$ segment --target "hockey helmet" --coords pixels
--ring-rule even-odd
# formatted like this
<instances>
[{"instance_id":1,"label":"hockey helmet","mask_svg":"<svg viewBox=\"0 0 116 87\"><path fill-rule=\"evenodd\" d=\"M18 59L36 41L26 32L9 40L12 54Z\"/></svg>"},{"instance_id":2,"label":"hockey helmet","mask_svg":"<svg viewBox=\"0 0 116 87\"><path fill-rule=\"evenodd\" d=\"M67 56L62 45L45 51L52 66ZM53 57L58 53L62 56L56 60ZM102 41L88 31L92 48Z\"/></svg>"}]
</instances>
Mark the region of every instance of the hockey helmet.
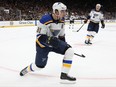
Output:
<instances>
[{"instance_id":1,"label":"hockey helmet","mask_svg":"<svg viewBox=\"0 0 116 87\"><path fill-rule=\"evenodd\" d=\"M96 4L96 10L99 11L101 7L101 4Z\"/></svg>"},{"instance_id":2,"label":"hockey helmet","mask_svg":"<svg viewBox=\"0 0 116 87\"><path fill-rule=\"evenodd\" d=\"M101 4L96 4L96 7L101 7Z\"/></svg>"},{"instance_id":3,"label":"hockey helmet","mask_svg":"<svg viewBox=\"0 0 116 87\"><path fill-rule=\"evenodd\" d=\"M54 3L52 7L53 11L54 14L56 9L57 10L60 12L62 10L67 10L67 6L60 2L55 2L57 3Z\"/></svg>"}]
</instances>

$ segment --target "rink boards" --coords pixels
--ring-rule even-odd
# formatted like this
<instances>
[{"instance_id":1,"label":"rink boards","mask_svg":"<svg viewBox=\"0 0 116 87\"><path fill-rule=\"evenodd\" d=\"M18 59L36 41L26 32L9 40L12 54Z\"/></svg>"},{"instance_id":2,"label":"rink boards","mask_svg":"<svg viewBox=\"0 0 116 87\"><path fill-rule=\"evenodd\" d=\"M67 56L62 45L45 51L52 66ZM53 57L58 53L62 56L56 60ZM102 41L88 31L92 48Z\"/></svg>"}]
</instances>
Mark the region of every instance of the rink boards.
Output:
<instances>
[{"instance_id":1,"label":"rink boards","mask_svg":"<svg viewBox=\"0 0 116 87\"><path fill-rule=\"evenodd\" d=\"M37 26L37 25L39 21L40 20L23 20L21 21L0 21L0 28L6 28L15 27L19 27L32 26ZM83 20L75 20L74 23L77 24L83 24ZM105 23L116 23L116 20L105 20ZM65 24L69 24L70 22L70 20L65 20Z\"/></svg>"}]
</instances>

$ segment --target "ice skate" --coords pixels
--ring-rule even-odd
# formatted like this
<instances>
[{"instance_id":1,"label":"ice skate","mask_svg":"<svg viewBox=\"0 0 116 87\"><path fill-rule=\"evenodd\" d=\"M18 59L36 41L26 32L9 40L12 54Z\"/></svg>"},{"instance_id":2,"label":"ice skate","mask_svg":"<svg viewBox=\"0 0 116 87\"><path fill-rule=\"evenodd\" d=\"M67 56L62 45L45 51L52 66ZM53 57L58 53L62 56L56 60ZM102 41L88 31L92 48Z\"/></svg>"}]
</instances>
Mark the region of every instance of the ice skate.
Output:
<instances>
[{"instance_id":1,"label":"ice skate","mask_svg":"<svg viewBox=\"0 0 116 87\"><path fill-rule=\"evenodd\" d=\"M61 73L60 79L61 79L60 83L65 84L72 84L76 83L76 79L77 78L73 77L70 76L65 73Z\"/></svg>"},{"instance_id":2,"label":"ice skate","mask_svg":"<svg viewBox=\"0 0 116 87\"><path fill-rule=\"evenodd\" d=\"M20 73L20 76L23 76L28 73L27 68L26 66Z\"/></svg>"},{"instance_id":3,"label":"ice skate","mask_svg":"<svg viewBox=\"0 0 116 87\"><path fill-rule=\"evenodd\" d=\"M85 40L85 44L88 45L92 45L91 41L89 40Z\"/></svg>"}]
</instances>

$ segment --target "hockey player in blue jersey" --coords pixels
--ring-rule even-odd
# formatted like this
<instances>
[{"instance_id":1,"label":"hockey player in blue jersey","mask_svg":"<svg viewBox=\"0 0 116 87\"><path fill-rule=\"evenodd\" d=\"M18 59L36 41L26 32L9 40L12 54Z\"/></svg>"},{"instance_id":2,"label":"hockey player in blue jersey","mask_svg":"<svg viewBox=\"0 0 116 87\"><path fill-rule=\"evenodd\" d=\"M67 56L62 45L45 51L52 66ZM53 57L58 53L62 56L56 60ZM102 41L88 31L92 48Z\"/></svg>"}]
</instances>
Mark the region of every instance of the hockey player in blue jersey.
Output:
<instances>
[{"instance_id":1,"label":"hockey player in blue jersey","mask_svg":"<svg viewBox=\"0 0 116 87\"><path fill-rule=\"evenodd\" d=\"M92 10L87 18L88 19L85 19L84 23L88 23L87 22L89 19L90 21L88 25L88 28L87 29L88 33L86 37L85 44L90 45L93 43L91 42L93 38L94 38L96 33L98 33L99 29L99 22L101 22L102 26L101 28L105 28L104 19L103 14L100 10L101 6L100 4L96 4L96 6L95 10Z\"/></svg>"},{"instance_id":2,"label":"hockey player in blue jersey","mask_svg":"<svg viewBox=\"0 0 116 87\"><path fill-rule=\"evenodd\" d=\"M53 11L53 12L54 13L45 15L40 19L40 23L39 21L38 26L36 38L36 54L35 63L32 63L21 71L20 74L20 76L23 76L29 72L32 72L36 70L40 70L44 68L45 67L47 63L48 57L49 52L53 52L64 55L62 63L61 75L60 76L61 82L75 83L76 82L76 78L74 77L72 77L68 75L71 68L72 60L74 53L74 52L71 46L65 42L65 36L64 21L64 17L66 14L67 6L60 2L55 2L57 3L54 3L52 7Z\"/></svg>"}]
</instances>

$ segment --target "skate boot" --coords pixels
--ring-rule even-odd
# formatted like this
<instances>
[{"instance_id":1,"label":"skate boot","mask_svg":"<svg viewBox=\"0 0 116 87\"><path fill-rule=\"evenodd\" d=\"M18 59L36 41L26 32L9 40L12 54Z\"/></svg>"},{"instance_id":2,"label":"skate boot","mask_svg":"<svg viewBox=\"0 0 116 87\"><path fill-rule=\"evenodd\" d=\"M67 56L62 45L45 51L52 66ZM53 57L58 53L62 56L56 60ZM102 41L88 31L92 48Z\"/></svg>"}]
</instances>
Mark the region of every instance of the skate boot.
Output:
<instances>
[{"instance_id":1,"label":"skate boot","mask_svg":"<svg viewBox=\"0 0 116 87\"><path fill-rule=\"evenodd\" d=\"M89 45L93 45L92 44L89 40Z\"/></svg>"},{"instance_id":2,"label":"skate boot","mask_svg":"<svg viewBox=\"0 0 116 87\"><path fill-rule=\"evenodd\" d=\"M88 45L92 45L91 41L89 40L85 40L85 44Z\"/></svg>"},{"instance_id":3,"label":"skate boot","mask_svg":"<svg viewBox=\"0 0 116 87\"><path fill-rule=\"evenodd\" d=\"M20 73L20 76L23 76L28 73L27 68L26 66Z\"/></svg>"},{"instance_id":4,"label":"skate boot","mask_svg":"<svg viewBox=\"0 0 116 87\"><path fill-rule=\"evenodd\" d=\"M60 80L61 78L61 82L59 83L68 84L72 84L76 83L76 78L68 76L66 73L61 73Z\"/></svg>"}]
</instances>

